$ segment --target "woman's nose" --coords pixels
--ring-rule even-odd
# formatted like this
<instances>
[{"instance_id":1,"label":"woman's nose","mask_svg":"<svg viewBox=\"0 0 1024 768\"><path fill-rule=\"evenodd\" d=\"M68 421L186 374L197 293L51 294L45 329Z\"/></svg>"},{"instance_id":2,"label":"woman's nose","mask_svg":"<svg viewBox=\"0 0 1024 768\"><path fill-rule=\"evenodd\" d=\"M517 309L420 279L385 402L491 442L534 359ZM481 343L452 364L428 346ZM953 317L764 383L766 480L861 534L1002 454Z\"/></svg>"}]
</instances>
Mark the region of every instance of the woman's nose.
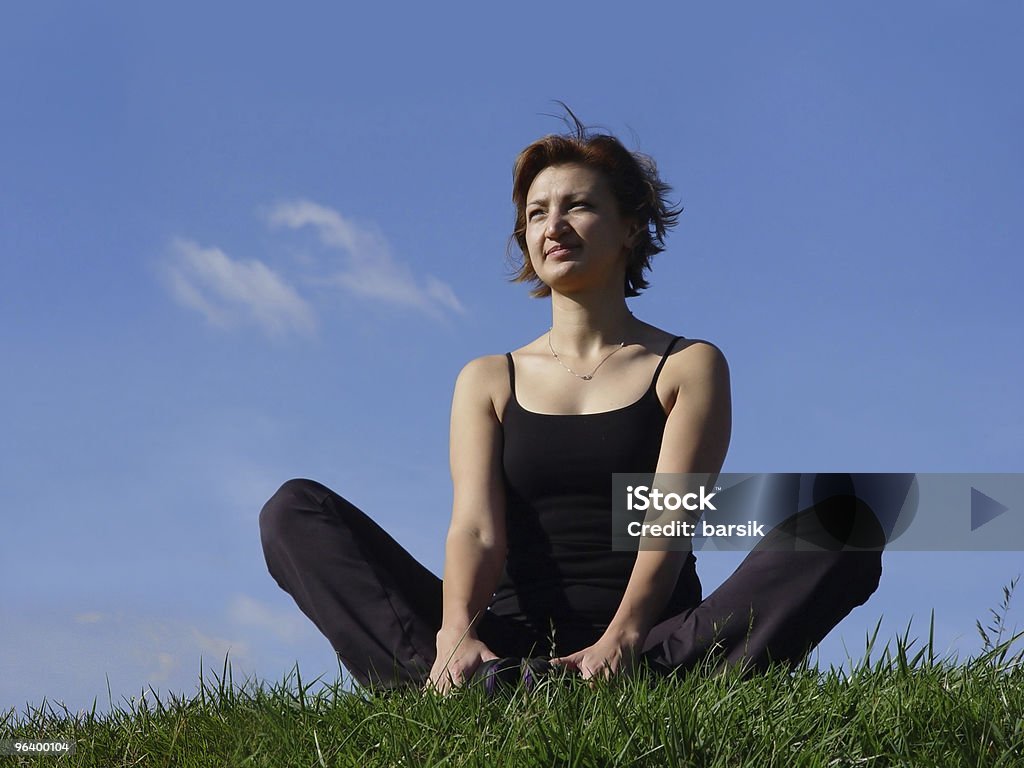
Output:
<instances>
[{"instance_id":1,"label":"woman's nose","mask_svg":"<svg viewBox=\"0 0 1024 768\"><path fill-rule=\"evenodd\" d=\"M562 212L555 210L548 214L546 230L545 231L548 236L555 235L562 232L567 228L568 224Z\"/></svg>"}]
</instances>

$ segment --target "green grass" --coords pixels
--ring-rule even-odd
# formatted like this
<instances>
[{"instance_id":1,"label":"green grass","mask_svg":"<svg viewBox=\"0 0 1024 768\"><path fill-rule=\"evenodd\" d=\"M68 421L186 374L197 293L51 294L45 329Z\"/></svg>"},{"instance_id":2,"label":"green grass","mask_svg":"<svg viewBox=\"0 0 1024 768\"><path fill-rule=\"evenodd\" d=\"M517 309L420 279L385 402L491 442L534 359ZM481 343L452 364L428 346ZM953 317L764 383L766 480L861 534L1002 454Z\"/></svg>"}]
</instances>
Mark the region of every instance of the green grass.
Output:
<instances>
[{"instance_id":1,"label":"green grass","mask_svg":"<svg viewBox=\"0 0 1024 768\"><path fill-rule=\"evenodd\" d=\"M550 679L530 695L521 690L490 700L475 688L444 698L415 691L378 695L304 683L296 670L279 685L234 684L227 659L222 674L201 679L195 696L161 700L152 694L104 714L73 715L44 704L19 716L13 710L0 717L0 736L43 739L70 738L77 742L77 752L66 756L0 757L0 764L64 766L490 766L1024 766L1024 652L1010 655L1011 639L966 662L935 658L930 642L917 649L906 634L887 647L842 670L819 671L807 665L793 672L776 669L747 678L705 670L670 679L633 678L592 687L573 679Z\"/></svg>"}]
</instances>

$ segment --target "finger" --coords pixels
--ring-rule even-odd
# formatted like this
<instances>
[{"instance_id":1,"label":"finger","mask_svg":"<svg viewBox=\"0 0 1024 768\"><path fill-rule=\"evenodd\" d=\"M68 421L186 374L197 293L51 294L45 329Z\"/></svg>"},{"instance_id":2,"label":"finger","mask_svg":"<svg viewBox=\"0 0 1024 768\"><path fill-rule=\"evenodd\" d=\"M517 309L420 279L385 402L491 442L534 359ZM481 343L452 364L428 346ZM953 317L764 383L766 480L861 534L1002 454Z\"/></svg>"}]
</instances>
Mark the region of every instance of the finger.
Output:
<instances>
[{"instance_id":1,"label":"finger","mask_svg":"<svg viewBox=\"0 0 1024 768\"><path fill-rule=\"evenodd\" d=\"M450 679L444 671L435 681L435 686L439 692L444 693L447 691L450 686Z\"/></svg>"},{"instance_id":2,"label":"finger","mask_svg":"<svg viewBox=\"0 0 1024 768\"><path fill-rule=\"evenodd\" d=\"M429 681L430 685L437 690L442 693L446 692L451 686L453 673L451 667L447 664L431 670Z\"/></svg>"},{"instance_id":3,"label":"finger","mask_svg":"<svg viewBox=\"0 0 1024 768\"><path fill-rule=\"evenodd\" d=\"M472 675L472 670L465 668L460 668L460 669L453 671L450 677L449 691L453 691L457 688L461 687Z\"/></svg>"},{"instance_id":4,"label":"finger","mask_svg":"<svg viewBox=\"0 0 1024 768\"><path fill-rule=\"evenodd\" d=\"M612 675L614 671L609 663L606 661L596 665L592 665L585 662L580 664L580 669L583 674L584 679L590 681L600 679L607 679Z\"/></svg>"},{"instance_id":5,"label":"finger","mask_svg":"<svg viewBox=\"0 0 1024 768\"><path fill-rule=\"evenodd\" d=\"M462 675L459 668L450 666L446 666L442 672L441 677L441 691L446 695L452 693L462 682Z\"/></svg>"},{"instance_id":6,"label":"finger","mask_svg":"<svg viewBox=\"0 0 1024 768\"><path fill-rule=\"evenodd\" d=\"M431 669L427 679L424 685L425 689L436 689L438 682L438 675L439 671L436 666Z\"/></svg>"},{"instance_id":7,"label":"finger","mask_svg":"<svg viewBox=\"0 0 1024 768\"><path fill-rule=\"evenodd\" d=\"M436 694L443 695L446 693L446 687L444 678L437 678L433 677L427 680L426 689Z\"/></svg>"}]
</instances>

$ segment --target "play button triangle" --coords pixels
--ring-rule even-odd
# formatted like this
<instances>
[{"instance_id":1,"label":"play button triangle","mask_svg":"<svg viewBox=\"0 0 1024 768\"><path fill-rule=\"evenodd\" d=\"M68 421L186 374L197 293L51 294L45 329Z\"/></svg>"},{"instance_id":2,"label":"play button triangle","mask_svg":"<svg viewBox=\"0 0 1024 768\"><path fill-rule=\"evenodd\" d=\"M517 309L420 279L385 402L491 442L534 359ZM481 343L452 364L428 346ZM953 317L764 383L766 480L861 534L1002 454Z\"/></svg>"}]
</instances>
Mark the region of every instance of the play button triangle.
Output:
<instances>
[{"instance_id":1,"label":"play button triangle","mask_svg":"<svg viewBox=\"0 0 1024 768\"><path fill-rule=\"evenodd\" d=\"M972 531L987 523L1010 509L1001 504L973 487L971 489L971 529Z\"/></svg>"}]
</instances>

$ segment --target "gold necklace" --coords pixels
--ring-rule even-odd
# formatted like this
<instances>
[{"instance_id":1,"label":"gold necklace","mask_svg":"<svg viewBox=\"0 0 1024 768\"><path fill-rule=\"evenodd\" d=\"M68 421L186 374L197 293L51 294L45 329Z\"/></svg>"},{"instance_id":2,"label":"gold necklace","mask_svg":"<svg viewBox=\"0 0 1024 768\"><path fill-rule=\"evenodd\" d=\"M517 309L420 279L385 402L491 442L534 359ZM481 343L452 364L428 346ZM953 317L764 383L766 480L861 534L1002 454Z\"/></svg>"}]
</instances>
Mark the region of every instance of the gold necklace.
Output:
<instances>
[{"instance_id":1,"label":"gold necklace","mask_svg":"<svg viewBox=\"0 0 1024 768\"><path fill-rule=\"evenodd\" d=\"M564 369L577 378L586 381L592 380L598 369L613 355L625 346L625 341L621 342L599 362L597 366L588 374L580 374L576 372L564 363L552 346L551 337L551 328L547 335L548 346L551 353L554 358Z\"/></svg>"}]
</instances>

